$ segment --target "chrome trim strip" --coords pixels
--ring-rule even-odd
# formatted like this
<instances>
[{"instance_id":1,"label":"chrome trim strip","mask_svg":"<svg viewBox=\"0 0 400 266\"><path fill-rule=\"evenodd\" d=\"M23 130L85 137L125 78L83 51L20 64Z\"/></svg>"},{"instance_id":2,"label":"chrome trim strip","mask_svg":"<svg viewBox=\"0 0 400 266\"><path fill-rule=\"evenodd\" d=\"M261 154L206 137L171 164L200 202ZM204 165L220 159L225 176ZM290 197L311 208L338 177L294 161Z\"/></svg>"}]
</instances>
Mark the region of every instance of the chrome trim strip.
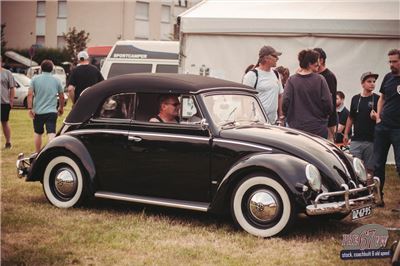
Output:
<instances>
[{"instance_id":1,"label":"chrome trim strip","mask_svg":"<svg viewBox=\"0 0 400 266\"><path fill-rule=\"evenodd\" d=\"M185 139L196 140L204 141L208 142L210 139L211 138L205 137L195 137L187 135L176 134L168 133L154 133L148 132L134 131L130 131L129 134L129 136L155 136L169 138Z\"/></svg>"},{"instance_id":2,"label":"chrome trim strip","mask_svg":"<svg viewBox=\"0 0 400 266\"><path fill-rule=\"evenodd\" d=\"M123 135L128 136L128 130L118 130L100 129L84 129L80 130L76 130L65 133L67 135L73 135L88 134L99 133L103 133L119 135Z\"/></svg>"},{"instance_id":3,"label":"chrome trim strip","mask_svg":"<svg viewBox=\"0 0 400 266\"><path fill-rule=\"evenodd\" d=\"M80 130L75 130L70 132L64 133L66 134L75 135L86 134L99 133L103 133L119 135L124 135L129 137L142 136L155 136L169 138L183 139L196 140L204 141L208 142L210 138L206 137L195 137L186 135L165 133L155 133L136 131L120 130L98 129L84 129Z\"/></svg>"},{"instance_id":4,"label":"chrome trim strip","mask_svg":"<svg viewBox=\"0 0 400 266\"><path fill-rule=\"evenodd\" d=\"M117 193L108 192L104 191L99 191L95 193L95 197L107 199L111 199L132 202L141 203L161 206L177 208L193 210L198 211L207 212L209 207L209 203L198 202L186 201L180 200L166 199L151 197L133 195L129 195Z\"/></svg>"},{"instance_id":5,"label":"chrome trim strip","mask_svg":"<svg viewBox=\"0 0 400 266\"><path fill-rule=\"evenodd\" d=\"M229 140L217 138L216 138L212 141L217 142L224 143L235 144L247 146L255 148L258 148L263 150L270 151L271 153L272 149L270 148L268 148L264 146L250 143L239 141L233 140Z\"/></svg>"}]
</instances>

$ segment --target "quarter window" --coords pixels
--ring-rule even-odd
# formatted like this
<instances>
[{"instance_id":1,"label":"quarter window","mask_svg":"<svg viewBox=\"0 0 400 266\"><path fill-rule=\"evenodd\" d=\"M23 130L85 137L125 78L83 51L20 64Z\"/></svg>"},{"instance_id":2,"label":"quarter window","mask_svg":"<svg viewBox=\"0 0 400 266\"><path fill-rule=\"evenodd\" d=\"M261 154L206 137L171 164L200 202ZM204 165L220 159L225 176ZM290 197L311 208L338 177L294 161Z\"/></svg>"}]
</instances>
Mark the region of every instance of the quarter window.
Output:
<instances>
[{"instance_id":1,"label":"quarter window","mask_svg":"<svg viewBox=\"0 0 400 266\"><path fill-rule=\"evenodd\" d=\"M101 108L98 113L95 117L99 118L103 118L108 119L106 118L121 119L132 119L134 110L133 111L134 101L134 94L118 94L107 98L104 102Z\"/></svg>"}]
</instances>

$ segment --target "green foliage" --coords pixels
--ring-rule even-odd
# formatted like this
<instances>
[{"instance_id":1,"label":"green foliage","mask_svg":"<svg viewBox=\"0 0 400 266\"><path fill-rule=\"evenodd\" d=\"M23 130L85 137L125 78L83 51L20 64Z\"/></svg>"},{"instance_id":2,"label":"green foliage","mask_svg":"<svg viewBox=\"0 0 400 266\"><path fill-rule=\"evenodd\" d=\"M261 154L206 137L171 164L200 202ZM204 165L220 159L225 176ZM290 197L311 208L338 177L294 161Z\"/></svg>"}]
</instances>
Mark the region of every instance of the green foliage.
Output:
<instances>
[{"instance_id":1,"label":"green foliage","mask_svg":"<svg viewBox=\"0 0 400 266\"><path fill-rule=\"evenodd\" d=\"M64 33L63 35L65 39L66 43L66 49L73 63L77 63L77 53L81 51L86 49L87 45L87 42L90 40L89 37L90 34L85 32L84 30L78 31L74 26L72 29L70 28L68 33Z\"/></svg>"},{"instance_id":2,"label":"green foliage","mask_svg":"<svg viewBox=\"0 0 400 266\"><path fill-rule=\"evenodd\" d=\"M35 54L32 59L38 63L39 65L43 60L48 59L52 60L55 65L61 65L61 63L67 61L71 61L69 54L66 49L52 48L39 48L35 50ZM30 58L29 53L29 49L14 49L13 51L22 55L28 58Z\"/></svg>"},{"instance_id":3,"label":"green foliage","mask_svg":"<svg viewBox=\"0 0 400 266\"><path fill-rule=\"evenodd\" d=\"M3 23L2 25L1 23L1 55L3 55L5 51L5 47L7 42L6 42L4 34L4 30L6 26L7 25Z\"/></svg>"}]
</instances>

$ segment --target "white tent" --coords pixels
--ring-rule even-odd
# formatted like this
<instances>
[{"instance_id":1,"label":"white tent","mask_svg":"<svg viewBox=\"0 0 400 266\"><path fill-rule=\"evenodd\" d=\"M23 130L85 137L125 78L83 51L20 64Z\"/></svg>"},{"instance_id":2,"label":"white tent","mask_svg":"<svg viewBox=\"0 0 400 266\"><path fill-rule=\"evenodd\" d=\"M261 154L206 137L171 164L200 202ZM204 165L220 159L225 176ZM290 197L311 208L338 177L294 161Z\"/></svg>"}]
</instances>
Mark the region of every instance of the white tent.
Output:
<instances>
[{"instance_id":1,"label":"white tent","mask_svg":"<svg viewBox=\"0 0 400 266\"><path fill-rule=\"evenodd\" d=\"M270 45L283 53L278 63L289 68L291 73L295 72L298 67L297 55L300 50L307 48L322 47L327 54L327 67L335 73L338 80L338 89L346 94L346 105L349 106L351 97L360 92L360 77L363 72L371 71L379 74L376 91L378 92L383 76L390 71L388 63L387 53L391 49L400 47L400 1L396 0L338 0L334 1L314 0L250 0L246 1L232 0L208 0L200 3L180 16L179 21L181 38L180 42L181 56L180 69L181 73L205 74L230 80L240 82L247 66L256 63L259 49L264 45ZM391 154L388 161L394 162Z\"/></svg>"}]
</instances>

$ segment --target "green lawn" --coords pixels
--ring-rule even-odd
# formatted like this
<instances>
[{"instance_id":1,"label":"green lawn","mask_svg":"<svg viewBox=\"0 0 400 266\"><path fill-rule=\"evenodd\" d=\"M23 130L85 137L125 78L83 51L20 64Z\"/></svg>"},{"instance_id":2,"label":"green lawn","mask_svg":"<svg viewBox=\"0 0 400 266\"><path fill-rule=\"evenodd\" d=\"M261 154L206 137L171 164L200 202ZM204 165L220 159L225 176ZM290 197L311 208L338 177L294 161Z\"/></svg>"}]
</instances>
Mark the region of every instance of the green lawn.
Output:
<instances>
[{"instance_id":1,"label":"green lawn","mask_svg":"<svg viewBox=\"0 0 400 266\"><path fill-rule=\"evenodd\" d=\"M385 187L386 208L374 209L374 217L352 223L347 217L344 221L320 221L300 216L291 232L285 236L267 239L260 239L234 228L233 223L229 217L222 217L188 211L101 200L93 200L83 207L74 209L57 209L47 202L39 182L29 183L16 177L15 161L19 152L30 153L34 150L32 122L25 109L14 109L11 113L12 141L13 149L1 152L1 265L127 265L342 265L389 265L389 259L348 261L344 262L339 257L341 246L342 234L347 234L362 224L377 223L392 228L400 228L400 214L391 211L400 201L400 180L396 175L393 167L388 167L388 175ZM400 238L400 231L389 231L390 237L389 242ZM65 116L59 119L59 127Z\"/></svg>"}]
</instances>

